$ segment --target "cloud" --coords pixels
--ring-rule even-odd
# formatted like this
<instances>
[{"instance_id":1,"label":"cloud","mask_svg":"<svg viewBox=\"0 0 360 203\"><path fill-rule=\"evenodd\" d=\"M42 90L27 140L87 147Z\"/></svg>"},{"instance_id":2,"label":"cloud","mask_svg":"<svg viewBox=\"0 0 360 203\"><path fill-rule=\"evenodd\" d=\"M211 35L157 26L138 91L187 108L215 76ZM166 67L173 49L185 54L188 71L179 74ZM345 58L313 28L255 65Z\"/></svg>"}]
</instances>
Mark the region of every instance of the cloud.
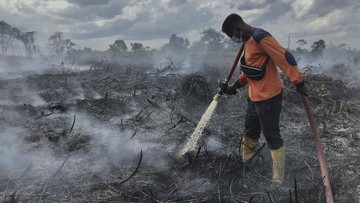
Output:
<instances>
[{"instance_id":1,"label":"cloud","mask_svg":"<svg viewBox=\"0 0 360 203\"><path fill-rule=\"evenodd\" d=\"M74 4L69 5L66 9L57 9L59 10L48 12L51 14L59 18L63 18L79 22L79 23L99 20L104 19L111 19L116 18L116 16L121 14L122 10L130 1L131 0L123 0L121 1L115 1L110 4L93 4L89 3L84 7L79 6L78 4L74 5Z\"/></svg>"},{"instance_id":2,"label":"cloud","mask_svg":"<svg viewBox=\"0 0 360 203\"><path fill-rule=\"evenodd\" d=\"M163 3L168 4L168 6L175 7L185 4L187 0L162 0Z\"/></svg>"},{"instance_id":3,"label":"cloud","mask_svg":"<svg viewBox=\"0 0 360 203\"><path fill-rule=\"evenodd\" d=\"M209 19L213 17L213 14L211 10L205 7L203 8L195 7L191 4L186 4L186 2L177 5L176 7L168 8L169 4L173 5L172 1L168 1L165 5L160 2L155 3L152 1L145 1L137 2L138 1L130 3L123 8L121 14L112 19L106 20L98 24L94 23L89 27L88 32L79 32L72 35L75 39L107 37L121 35L124 39L152 39L162 37L167 38L174 33L182 33L187 32L195 28L201 28L201 25L206 23Z\"/></svg>"},{"instance_id":4,"label":"cloud","mask_svg":"<svg viewBox=\"0 0 360 203\"><path fill-rule=\"evenodd\" d=\"M111 0L68 0L69 3L75 4L79 6L83 6L98 5L105 5L109 4Z\"/></svg>"},{"instance_id":5,"label":"cloud","mask_svg":"<svg viewBox=\"0 0 360 203\"><path fill-rule=\"evenodd\" d=\"M125 40L136 40L143 41L157 39L167 39L173 32L179 36L189 36L190 41L198 40L202 29L211 27L220 30L222 22L230 13L239 13L245 21L254 26L266 28L280 37L280 41L285 39L290 32L292 36L304 39L318 37L325 33L327 38L336 37L354 46L360 46L359 42L349 36L354 36L353 32L358 31L357 25L360 14L360 2L356 0L310 0L306 1L300 0L252 0L235 2L231 0L218 1L214 0L145 0L141 1L133 0L47 0L40 1L30 0L13 0L11 1L0 1L0 18L12 25L27 30L34 30L38 32L40 38L46 40L54 31L61 31L75 42L79 40L98 41L97 39L108 39L121 38ZM105 48L109 43L104 43Z\"/></svg>"},{"instance_id":6,"label":"cloud","mask_svg":"<svg viewBox=\"0 0 360 203\"><path fill-rule=\"evenodd\" d=\"M272 23L278 23L278 20L282 17L283 17L288 13L291 8L291 7L290 3L286 2L276 1L267 1L265 5L264 3L265 6L262 5L262 6L258 8L262 8L262 12L259 12L259 15L251 22L254 23L256 25L262 25Z\"/></svg>"},{"instance_id":7,"label":"cloud","mask_svg":"<svg viewBox=\"0 0 360 203\"><path fill-rule=\"evenodd\" d=\"M336 0L316 0L311 7L310 11L309 12L318 16L319 17L321 17L328 14L329 13L333 12L335 10L345 10L352 7L359 9L360 5L360 1L356 0L344 0L340 1Z\"/></svg>"},{"instance_id":8,"label":"cloud","mask_svg":"<svg viewBox=\"0 0 360 203\"><path fill-rule=\"evenodd\" d=\"M263 0L261 1L245 1L239 4L237 7L238 10L247 10L260 9L266 6L275 2L277 1L275 0Z\"/></svg>"},{"instance_id":9,"label":"cloud","mask_svg":"<svg viewBox=\"0 0 360 203\"><path fill-rule=\"evenodd\" d=\"M305 0L307 1L300 0L296 0L292 3L291 7L292 6L294 13L297 18L299 18L307 14L308 14L315 2L315 0Z\"/></svg>"},{"instance_id":10,"label":"cloud","mask_svg":"<svg viewBox=\"0 0 360 203\"><path fill-rule=\"evenodd\" d=\"M321 30L330 26L334 26L340 22L341 22L343 18L345 15L344 11L340 10L335 10L322 17L319 17L309 23L309 27L313 30Z\"/></svg>"}]
</instances>

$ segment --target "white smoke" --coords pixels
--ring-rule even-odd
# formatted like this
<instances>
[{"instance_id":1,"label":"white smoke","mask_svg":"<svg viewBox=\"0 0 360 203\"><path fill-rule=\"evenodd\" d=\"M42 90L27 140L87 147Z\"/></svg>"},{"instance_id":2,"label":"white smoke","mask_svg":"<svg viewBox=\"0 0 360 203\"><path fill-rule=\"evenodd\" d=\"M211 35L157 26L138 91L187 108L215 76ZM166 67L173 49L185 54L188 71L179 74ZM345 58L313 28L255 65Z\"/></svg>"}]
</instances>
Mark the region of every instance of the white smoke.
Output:
<instances>
[{"instance_id":1,"label":"white smoke","mask_svg":"<svg viewBox=\"0 0 360 203\"><path fill-rule=\"evenodd\" d=\"M90 135L91 139L89 149L89 156L105 155L113 162L117 164L122 165L126 163L137 159L142 150L144 155L143 164L147 164L157 168L166 166L166 160L164 157L167 152L167 149L159 143L155 143L153 139L155 136L144 132L136 132L133 130L126 129L122 130L117 126L110 123L104 123L89 117L83 114L76 113L76 123L74 129L75 132L79 132Z\"/></svg>"},{"instance_id":2,"label":"white smoke","mask_svg":"<svg viewBox=\"0 0 360 203\"><path fill-rule=\"evenodd\" d=\"M341 48L334 46L329 46L323 50L321 54L315 56L311 53L296 53L294 54L300 68L304 70L310 71L314 74L321 74L329 76L335 79L340 80L349 85L360 86L360 82L358 79L360 76L360 51Z\"/></svg>"},{"instance_id":3,"label":"white smoke","mask_svg":"<svg viewBox=\"0 0 360 203\"><path fill-rule=\"evenodd\" d=\"M20 170L24 169L27 161L28 159L28 153L26 153L26 149L24 149L24 142L21 140L19 135L25 133L23 129L21 128L7 128L3 126L2 125L2 130L0 133L1 142L0 143L0 169L5 171Z\"/></svg>"}]
</instances>

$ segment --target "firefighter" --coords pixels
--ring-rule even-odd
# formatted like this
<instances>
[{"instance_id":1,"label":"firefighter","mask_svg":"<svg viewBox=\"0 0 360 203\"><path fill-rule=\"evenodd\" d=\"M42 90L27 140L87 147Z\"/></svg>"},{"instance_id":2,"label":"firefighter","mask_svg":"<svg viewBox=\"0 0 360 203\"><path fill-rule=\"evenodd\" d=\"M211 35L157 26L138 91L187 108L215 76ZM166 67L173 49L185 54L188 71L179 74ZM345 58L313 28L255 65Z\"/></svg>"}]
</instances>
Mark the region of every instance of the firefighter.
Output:
<instances>
[{"instance_id":1,"label":"firefighter","mask_svg":"<svg viewBox=\"0 0 360 203\"><path fill-rule=\"evenodd\" d=\"M245 129L245 134L242 141L242 158L244 163L247 163L254 155L259 146L259 141L261 129L271 153L273 163L272 168L272 182L282 184L284 176L285 154L285 147L280 132L279 123L282 106L282 102L283 82L278 72L277 67L283 72L296 87L296 89L299 93L307 96L303 75L300 72L296 61L291 53L279 44L273 36L264 29L253 27L245 23L240 15L232 13L224 21L222 27L222 31L233 41L237 43L244 43L244 53L240 61L241 72L236 81L232 84L225 88L224 93L230 95L236 94L238 88L248 85L248 107L246 112Z\"/></svg>"}]
</instances>

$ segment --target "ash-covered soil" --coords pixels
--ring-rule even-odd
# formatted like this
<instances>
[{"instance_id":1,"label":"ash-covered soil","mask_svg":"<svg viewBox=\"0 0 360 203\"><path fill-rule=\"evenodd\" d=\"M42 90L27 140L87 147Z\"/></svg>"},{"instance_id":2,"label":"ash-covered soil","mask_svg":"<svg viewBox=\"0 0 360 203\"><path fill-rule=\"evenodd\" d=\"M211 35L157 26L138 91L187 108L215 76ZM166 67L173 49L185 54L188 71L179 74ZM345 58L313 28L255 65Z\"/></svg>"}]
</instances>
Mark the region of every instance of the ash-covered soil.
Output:
<instances>
[{"instance_id":1,"label":"ash-covered soil","mask_svg":"<svg viewBox=\"0 0 360 203\"><path fill-rule=\"evenodd\" d=\"M241 89L236 96L223 96L205 130L197 151L183 157L178 154L217 91L217 81L225 76L228 66L203 64L196 73L184 73L180 66L170 65L160 69L149 64L120 64L95 67L88 63L88 70L77 71L69 70L57 74L47 73L0 81L0 93L2 97L0 108L0 198L4 202L292 202L325 202L325 198L315 145L305 110L293 86L284 78L285 84L281 128L286 148L286 164L285 183L279 186L271 183L271 160L270 153L266 146L260 152L260 157L254 168L245 167L241 162L240 147L246 108L246 89ZM321 135L334 196L335 202L359 202L360 198L360 147L360 89L323 75L315 75L308 73L306 79L311 103Z\"/></svg>"}]
</instances>

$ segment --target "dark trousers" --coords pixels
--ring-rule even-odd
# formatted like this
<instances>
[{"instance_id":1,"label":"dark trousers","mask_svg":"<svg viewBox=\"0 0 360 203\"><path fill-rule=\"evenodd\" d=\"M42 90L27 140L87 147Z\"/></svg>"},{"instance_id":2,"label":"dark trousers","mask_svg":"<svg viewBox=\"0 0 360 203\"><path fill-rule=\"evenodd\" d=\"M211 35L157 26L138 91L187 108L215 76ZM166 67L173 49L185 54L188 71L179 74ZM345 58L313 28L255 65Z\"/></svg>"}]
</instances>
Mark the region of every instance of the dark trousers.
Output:
<instances>
[{"instance_id":1,"label":"dark trousers","mask_svg":"<svg viewBox=\"0 0 360 203\"><path fill-rule=\"evenodd\" d=\"M282 107L282 93L267 100L262 101L258 102L253 102L248 98L248 108L246 113L245 130L246 136L253 139L257 139L260 138L261 129L262 130L268 145L268 149L274 150L279 148L283 146L283 141L280 134L279 124L280 118L280 114Z\"/></svg>"}]
</instances>

